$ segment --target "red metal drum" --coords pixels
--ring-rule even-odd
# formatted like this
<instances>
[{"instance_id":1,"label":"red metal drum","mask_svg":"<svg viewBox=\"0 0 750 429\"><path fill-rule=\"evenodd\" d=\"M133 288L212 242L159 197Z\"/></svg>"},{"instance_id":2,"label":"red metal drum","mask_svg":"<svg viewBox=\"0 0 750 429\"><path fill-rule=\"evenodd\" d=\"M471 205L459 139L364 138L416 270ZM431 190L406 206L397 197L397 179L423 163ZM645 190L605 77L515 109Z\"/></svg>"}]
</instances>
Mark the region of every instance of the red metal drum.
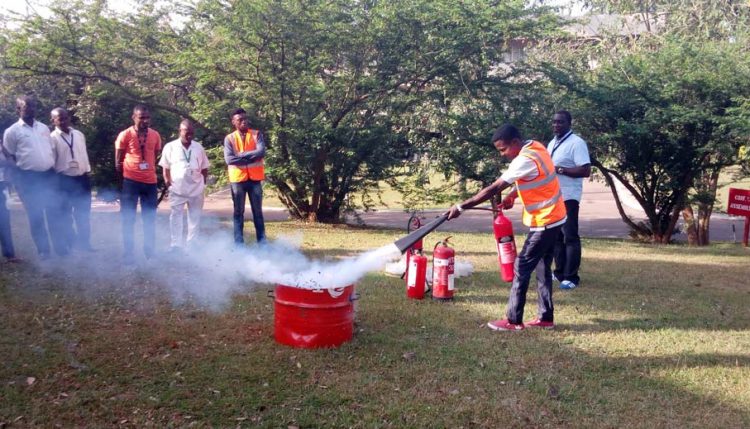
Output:
<instances>
[{"instance_id":1,"label":"red metal drum","mask_svg":"<svg viewBox=\"0 0 750 429\"><path fill-rule=\"evenodd\" d=\"M278 343L300 348L336 347L352 339L353 333L354 311L354 284L341 288L312 290L280 285L276 285L274 298L274 333L275 339Z\"/></svg>"}]
</instances>

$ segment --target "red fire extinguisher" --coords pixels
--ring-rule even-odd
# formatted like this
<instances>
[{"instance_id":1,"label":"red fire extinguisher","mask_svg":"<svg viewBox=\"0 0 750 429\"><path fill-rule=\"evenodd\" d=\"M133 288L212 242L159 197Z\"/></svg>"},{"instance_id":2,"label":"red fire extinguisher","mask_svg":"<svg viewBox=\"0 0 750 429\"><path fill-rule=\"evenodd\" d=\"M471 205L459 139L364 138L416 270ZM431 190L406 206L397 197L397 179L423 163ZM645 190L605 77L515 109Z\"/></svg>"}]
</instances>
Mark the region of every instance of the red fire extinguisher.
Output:
<instances>
[{"instance_id":1,"label":"red fire extinguisher","mask_svg":"<svg viewBox=\"0 0 750 429\"><path fill-rule=\"evenodd\" d=\"M449 236L442 241L438 242L435 246L433 252L433 278L432 293L433 299L442 300L452 300L454 292L455 260L455 253L454 249L448 246Z\"/></svg>"},{"instance_id":2,"label":"red fire extinguisher","mask_svg":"<svg viewBox=\"0 0 750 429\"><path fill-rule=\"evenodd\" d=\"M500 209L493 223L493 228L496 241L501 278L506 282L512 282L514 274L514 265L517 254L513 231L512 222L503 214L502 209Z\"/></svg>"},{"instance_id":3,"label":"red fire extinguisher","mask_svg":"<svg viewBox=\"0 0 750 429\"><path fill-rule=\"evenodd\" d=\"M406 282L407 288L407 297L413 299L423 299L425 294L428 290L426 287L426 277L427 257L424 256L421 251L416 252L410 257L408 266L407 267L407 278Z\"/></svg>"},{"instance_id":4,"label":"red fire extinguisher","mask_svg":"<svg viewBox=\"0 0 750 429\"><path fill-rule=\"evenodd\" d=\"M402 277L408 279L409 275L409 270L411 266L411 261L412 255L423 252L423 239L420 239L406 251L406 266L405 271ZM407 226L407 233L411 233L413 231L418 229L422 226L420 218L414 213L409 219Z\"/></svg>"}]
</instances>

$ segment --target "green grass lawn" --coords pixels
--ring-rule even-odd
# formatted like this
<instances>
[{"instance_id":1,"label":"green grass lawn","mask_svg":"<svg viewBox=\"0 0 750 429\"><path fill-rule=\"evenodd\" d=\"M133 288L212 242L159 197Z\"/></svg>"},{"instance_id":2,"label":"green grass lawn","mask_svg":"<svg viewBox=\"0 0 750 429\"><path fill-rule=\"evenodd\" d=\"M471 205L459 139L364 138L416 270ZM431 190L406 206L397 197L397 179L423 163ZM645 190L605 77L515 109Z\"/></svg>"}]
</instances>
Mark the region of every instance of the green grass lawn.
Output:
<instances>
[{"instance_id":1,"label":"green grass lawn","mask_svg":"<svg viewBox=\"0 0 750 429\"><path fill-rule=\"evenodd\" d=\"M117 270L95 279L97 293L56 269L38 270L32 264L0 265L0 427L362 427L467 427L632 427L653 428L712 427L731 428L750 427L750 320L749 251L728 243L703 249L652 246L613 240L585 240L581 288L565 293L555 290L556 331L491 332L484 323L503 314L509 287L499 280L492 237L488 234L453 234L457 257L474 263L475 274L458 280L455 302L407 301L402 279L371 272L358 283L355 339L336 349L304 350L278 345L273 341L273 300L266 296L267 284L238 292L227 306L215 312L187 302L175 306L162 291L167 287L150 274L165 267L151 265L123 275ZM308 226L290 222L268 224L270 237L303 232L302 249L314 258L352 254L391 243L401 232L344 227ZM536 299L531 289L525 319L534 318ZM92 264L111 255L106 253L71 263Z\"/></svg>"}]
</instances>

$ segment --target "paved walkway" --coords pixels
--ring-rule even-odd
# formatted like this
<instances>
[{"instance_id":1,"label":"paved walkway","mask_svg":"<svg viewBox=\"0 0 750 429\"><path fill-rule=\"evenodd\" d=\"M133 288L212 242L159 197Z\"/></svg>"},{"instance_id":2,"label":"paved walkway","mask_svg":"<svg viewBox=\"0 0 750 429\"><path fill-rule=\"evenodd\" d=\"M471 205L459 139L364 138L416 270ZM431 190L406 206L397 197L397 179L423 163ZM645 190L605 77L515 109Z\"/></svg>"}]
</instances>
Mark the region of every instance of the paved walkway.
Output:
<instances>
[{"instance_id":1,"label":"paved walkway","mask_svg":"<svg viewBox=\"0 0 750 429\"><path fill-rule=\"evenodd\" d=\"M584 185L584 192L579 215L579 229L582 237L618 238L627 238L629 229L619 216L611 191L603 182L585 180ZM447 231L480 232L490 232L492 228L492 214L485 211L466 211L460 218L443 224L438 230ZM719 214L712 216L710 234L712 241L741 241L744 219ZM410 214L401 209L385 210L359 213L359 218L368 226L405 229ZM231 219L232 213L232 204L229 191L225 190L208 196L205 203L205 212L216 217ZM284 208L263 207L266 221L276 221L290 219ZM626 213L634 219L640 220L645 219L644 214L633 201L625 201ZM516 227L516 231L522 231L520 203L506 213ZM428 221L446 210L429 210L423 214ZM686 240L685 233L676 234L676 240ZM351 215L346 221L355 224L359 221ZM159 210L166 211L168 206L164 204ZM248 205L246 218L250 211ZM733 225L737 233L733 232Z\"/></svg>"},{"instance_id":2,"label":"paved walkway","mask_svg":"<svg viewBox=\"0 0 750 429\"><path fill-rule=\"evenodd\" d=\"M582 237L616 238L627 238L629 230L619 215L610 190L603 182L586 180L584 184L584 189L579 218L579 229ZM356 224L361 221L368 226L401 229L405 229L410 214L401 209L388 209L359 213L359 220L352 215L347 219L347 223ZM458 219L444 223L438 230L443 231L478 232L492 232L492 216L489 212L468 210ZM744 223L743 218L717 214L712 217L710 235L712 241L741 242ZM232 216L232 202L228 189L206 196L204 209L206 216L217 220L224 219L230 220ZM264 207L264 218L270 222L290 219L286 210L279 207ZM513 222L517 233L525 231L521 223L521 214L520 203L505 213ZM626 213L634 219L641 220L645 218L642 211L632 202L625 201ZM92 210L103 213L119 211L119 204L95 202ZM423 215L426 220L434 218L446 210L426 210ZM10 204L14 211L24 210L15 197ZM169 211L168 204L164 203L159 208L160 215L165 216ZM685 233L679 233L674 237L678 240L686 240ZM250 214L249 203L246 212L246 219Z\"/></svg>"}]
</instances>

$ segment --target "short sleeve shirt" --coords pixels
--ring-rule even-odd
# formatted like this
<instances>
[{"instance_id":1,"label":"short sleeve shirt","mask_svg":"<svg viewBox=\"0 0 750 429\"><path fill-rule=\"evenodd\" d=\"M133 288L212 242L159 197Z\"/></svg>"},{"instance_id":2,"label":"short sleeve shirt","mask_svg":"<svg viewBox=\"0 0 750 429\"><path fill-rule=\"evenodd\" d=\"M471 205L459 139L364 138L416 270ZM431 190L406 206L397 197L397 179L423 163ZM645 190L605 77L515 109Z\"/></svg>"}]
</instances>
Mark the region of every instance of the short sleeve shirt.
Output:
<instances>
[{"instance_id":1,"label":"short sleeve shirt","mask_svg":"<svg viewBox=\"0 0 750 429\"><path fill-rule=\"evenodd\" d=\"M51 134L56 156L55 167L56 172L69 176L79 176L91 171L91 169L86 147L85 136L78 130L71 128L69 133L64 133L57 127Z\"/></svg>"},{"instance_id":2,"label":"short sleeve shirt","mask_svg":"<svg viewBox=\"0 0 750 429\"><path fill-rule=\"evenodd\" d=\"M35 120L31 126L20 120L14 124L5 131L3 141L3 145L9 153L15 157L17 167L22 170L35 171L40 172L50 170L54 165L55 159L53 151L53 147L49 128L44 124Z\"/></svg>"},{"instance_id":3,"label":"short sleeve shirt","mask_svg":"<svg viewBox=\"0 0 750 429\"><path fill-rule=\"evenodd\" d=\"M567 138L563 137L559 143L556 136L548 145L547 149L551 156L553 163L556 167L578 167L591 163L588 149L586 143L577 135L571 132ZM583 183L583 178L575 178L560 174L557 176L559 181L564 200L581 200Z\"/></svg>"},{"instance_id":4,"label":"short sleeve shirt","mask_svg":"<svg viewBox=\"0 0 750 429\"><path fill-rule=\"evenodd\" d=\"M192 141L188 149L185 148L181 141L178 139L166 144L163 150L159 164L162 167L170 170L170 174L172 181L170 188L170 192L185 197L194 197L202 194L205 186L204 179L201 171L209 168L209 161L204 149L198 142Z\"/></svg>"},{"instance_id":5,"label":"short sleeve shirt","mask_svg":"<svg viewBox=\"0 0 750 429\"><path fill-rule=\"evenodd\" d=\"M135 181L148 184L157 184L156 167L156 152L161 149L161 138L157 131L150 128L148 130L147 136L144 142L139 141L138 134L135 127L130 127L119 134L115 143L116 150L121 150L125 153L125 157L123 165L123 177Z\"/></svg>"}]
</instances>

